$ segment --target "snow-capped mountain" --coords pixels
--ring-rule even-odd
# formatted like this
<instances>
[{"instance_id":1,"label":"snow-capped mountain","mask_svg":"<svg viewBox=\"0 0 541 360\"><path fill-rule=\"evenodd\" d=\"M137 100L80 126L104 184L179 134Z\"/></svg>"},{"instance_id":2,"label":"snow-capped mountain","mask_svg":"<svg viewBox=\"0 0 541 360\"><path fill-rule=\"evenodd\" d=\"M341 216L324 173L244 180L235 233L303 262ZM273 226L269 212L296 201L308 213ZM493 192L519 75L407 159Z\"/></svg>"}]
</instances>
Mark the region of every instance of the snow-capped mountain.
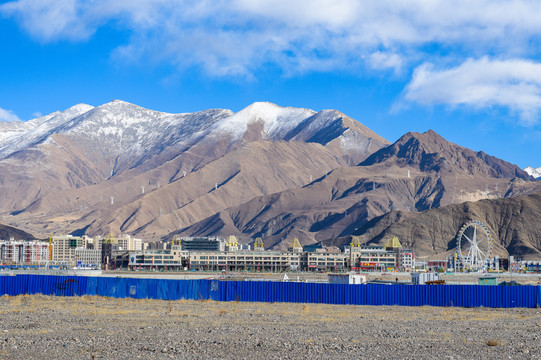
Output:
<instances>
[{"instance_id":1,"label":"snow-capped mountain","mask_svg":"<svg viewBox=\"0 0 541 360\"><path fill-rule=\"evenodd\" d=\"M124 232L140 236L147 240L163 239L174 233L185 235L235 235L247 243L251 237L264 237L266 247L283 248L292 237L297 237L305 244L352 234L375 218L394 211L419 212L461 202L517 196L539 191L541 184L513 165L480 152L475 152L448 142L432 131L423 134L409 133L392 144L360 123L336 110L315 111L301 108L282 107L269 103L255 103L236 113L230 110L214 109L191 113L171 114L147 109L121 101L113 101L96 107L82 104L26 122L0 123L0 221L41 237L51 233L100 234Z\"/></svg>"},{"instance_id":2,"label":"snow-capped mountain","mask_svg":"<svg viewBox=\"0 0 541 360\"><path fill-rule=\"evenodd\" d=\"M0 124L0 159L5 157L15 152L39 143L44 141L60 127L73 119L87 112L94 107L84 104L79 104L61 112L57 112L31 120L27 122L4 122Z\"/></svg>"},{"instance_id":3,"label":"snow-capped mountain","mask_svg":"<svg viewBox=\"0 0 541 360\"><path fill-rule=\"evenodd\" d=\"M338 111L322 111L318 113L309 109L282 107L269 103L255 103L236 113L222 109L211 109L198 112L173 114L146 109L131 103L117 100L96 107L82 104L26 122L0 122L0 175L0 183L9 184L0 189L0 196L5 196L5 201L0 206L0 211L19 211L52 191L77 188L100 184L109 180L122 182L129 178L147 173L146 183L168 183L202 167L249 142L258 141L293 141L302 143L313 142L327 147L341 161L354 164L364 159L372 152L388 144L386 140ZM357 142L357 148L351 148L351 143Z\"/></svg>"},{"instance_id":4,"label":"snow-capped mountain","mask_svg":"<svg viewBox=\"0 0 541 360\"><path fill-rule=\"evenodd\" d=\"M350 150L352 144L363 149L361 157L366 157L370 151L367 145L373 143L377 149L389 142L337 111L324 110L316 114L313 110L289 107L285 108L269 103L255 103L236 113L229 110L217 109L191 113L170 114L146 109L123 101L116 100L94 108L90 105L80 104L61 112L57 112L27 122L7 123L0 124L0 160L18 151L42 144L55 144L54 135L68 136L79 145L91 149L102 157L114 157L115 167L111 172L112 174L140 163L141 159L146 159L161 152L168 147L178 145L191 146L205 138L214 139L227 137L233 142L246 138L247 133L253 127L257 132L251 136L252 140L290 140L326 144L337 138L341 139L344 150ZM349 123L344 122L347 117Z\"/></svg>"},{"instance_id":5,"label":"snow-capped mountain","mask_svg":"<svg viewBox=\"0 0 541 360\"><path fill-rule=\"evenodd\" d=\"M528 167L523 170L525 171L530 175L535 178L539 180L541 180L541 167L536 168L530 167Z\"/></svg>"}]
</instances>

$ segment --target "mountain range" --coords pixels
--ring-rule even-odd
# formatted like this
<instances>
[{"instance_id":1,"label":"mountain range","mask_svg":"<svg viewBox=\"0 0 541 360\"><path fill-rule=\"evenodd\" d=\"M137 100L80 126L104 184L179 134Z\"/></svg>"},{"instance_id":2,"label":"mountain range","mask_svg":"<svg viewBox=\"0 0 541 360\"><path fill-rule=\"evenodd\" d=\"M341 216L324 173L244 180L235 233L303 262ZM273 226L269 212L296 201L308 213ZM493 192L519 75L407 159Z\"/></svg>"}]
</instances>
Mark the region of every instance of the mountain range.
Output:
<instances>
[{"instance_id":1,"label":"mountain range","mask_svg":"<svg viewBox=\"0 0 541 360\"><path fill-rule=\"evenodd\" d=\"M492 201L515 201L540 191L541 185L529 173L503 160L453 144L431 130L424 133L407 133L393 144L355 120L336 110L313 111L308 109L283 107L268 103L255 103L236 113L229 110L215 109L193 113L171 114L145 109L133 104L116 100L97 107L83 104L26 122L0 122L0 129L0 217L0 221L40 237L53 233L89 234L128 233L150 241L170 239L173 235L236 235L242 243L252 242L255 237L263 237L266 248L286 248L295 236L304 244L318 242L336 242L363 231L365 241L375 241L383 236L392 235L395 228L389 226L377 233L366 229L383 229L381 223L391 224L389 217L406 219L438 214L435 210L457 209L447 215L452 219L445 231L428 233L434 239L416 238L427 235L414 232L398 234L409 243L414 243L421 255L439 255L446 246L428 247L421 244L439 239L448 239L452 230L464 216L459 204ZM527 252L504 237L502 248L527 256L537 254L541 246L536 242L524 242ZM503 224L494 222L489 225L498 228Z\"/></svg>"}]
</instances>

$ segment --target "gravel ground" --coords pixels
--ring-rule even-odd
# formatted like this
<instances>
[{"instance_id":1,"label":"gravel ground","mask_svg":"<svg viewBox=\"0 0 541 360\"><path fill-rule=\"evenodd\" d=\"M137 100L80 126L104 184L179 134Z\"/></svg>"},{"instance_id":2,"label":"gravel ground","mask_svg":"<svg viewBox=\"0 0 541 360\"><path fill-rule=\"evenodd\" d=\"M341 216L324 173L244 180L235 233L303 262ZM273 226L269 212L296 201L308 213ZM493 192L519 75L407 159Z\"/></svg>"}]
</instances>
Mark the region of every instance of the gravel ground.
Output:
<instances>
[{"instance_id":1,"label":"gravel ground","mask_svg":"<svg viewBox=\"0 0 541 360\"><path fill-rule=\"evenodd\" d=\"M518 309L344 306L316 304L253 303L200 301L173 301L118 299L94 297L2 296L0 300L0 358L5 359L233 359L347 359L355 358L412 359L541 359L541 309Z\"/></svg>"}]
</instances>

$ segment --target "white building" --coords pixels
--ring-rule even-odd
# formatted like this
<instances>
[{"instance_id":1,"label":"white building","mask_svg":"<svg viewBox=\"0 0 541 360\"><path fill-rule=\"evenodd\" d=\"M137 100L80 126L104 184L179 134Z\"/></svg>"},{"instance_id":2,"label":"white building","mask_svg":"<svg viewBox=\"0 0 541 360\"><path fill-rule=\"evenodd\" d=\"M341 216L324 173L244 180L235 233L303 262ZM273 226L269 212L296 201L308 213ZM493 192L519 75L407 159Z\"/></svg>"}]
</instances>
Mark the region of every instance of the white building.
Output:
<instances>
[{"instance_id":1,"label":"white building","mask_svg":"<svg viewBox=\"0 0 541 360\"><path fill-rule=\"evenodd\" d=\"M99 267L101 264L101 250L89 249L84 248L80 247L75 249L75 265L85 267Z\"/></svg>"},{"instance_id":2,"label":"white building","mask_svg":"<svg viewBox=\"0 0 541 360\"><path fill-rule=\"evenodd\" d=\"M413 251L408 249L405 249L401 251L402 255L401 266L403 271L410 272L410 271L415 269L415 255Z\"/></svg>"},{"instance_id":3,"label":"white building","mask_svg":"<svg viewBox=\"0 0 541 360\"><path fill-rule=\"evenodd\" d=\"M136 250L143 250L143 244L142 239L132 237L131 235L122 234L116 238L119 250L127 250L131 251ZM95 250L99 250L101 251L103 243L107 237L97 236L90 242Z\"/></svg>"},{"instance_id":4,"label":"white building","mask_svg":"<svg viewBox=\"0 0 541 360\"><path fill-rule=\"evenodd\" d=\"M15 241L11 240L9 241L0 241L0 258L3 263L18 264L42 264L48 261L49 255L49 244L39 241Z\"/></svg>"},{"instance_id":5,"label":"white building","mask_svg":"<svg viewBox=\"0 0 541 360\"><path fill-rule=\"evenodd\" d=\"M361 274L330 274L328 277L329 283L334 284L366 284L367 282L366 276Z\"/></svg>"}]
</instances>

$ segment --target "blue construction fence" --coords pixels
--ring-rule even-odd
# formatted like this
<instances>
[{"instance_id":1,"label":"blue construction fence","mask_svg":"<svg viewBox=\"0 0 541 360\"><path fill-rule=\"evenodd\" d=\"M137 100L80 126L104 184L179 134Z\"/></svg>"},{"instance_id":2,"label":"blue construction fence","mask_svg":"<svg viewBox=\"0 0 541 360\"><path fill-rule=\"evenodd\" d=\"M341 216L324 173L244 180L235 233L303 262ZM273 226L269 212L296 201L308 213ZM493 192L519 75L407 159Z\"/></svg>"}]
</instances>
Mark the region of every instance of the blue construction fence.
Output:
<instances>
[{"instance_id":1,"label":"blue construction fence","mask_svg":"<svg viewBox=\"0 0 541 360\"><path fill-rule=\"evenodd\" d=\"M81 296L88 295L122 298L174 300L188 299L199 300L258 302L283 302L364 305L435 306L477 307L511 308L516 307L532 308L541 306L541 286L489 286L467 285L397 285L375 284L358 285L315 283L254 281L184 280L125 278L20 274L11 276L0 276L0 295L10 295L37 294L63 296Z\"/></svg>"}]
</instances>

